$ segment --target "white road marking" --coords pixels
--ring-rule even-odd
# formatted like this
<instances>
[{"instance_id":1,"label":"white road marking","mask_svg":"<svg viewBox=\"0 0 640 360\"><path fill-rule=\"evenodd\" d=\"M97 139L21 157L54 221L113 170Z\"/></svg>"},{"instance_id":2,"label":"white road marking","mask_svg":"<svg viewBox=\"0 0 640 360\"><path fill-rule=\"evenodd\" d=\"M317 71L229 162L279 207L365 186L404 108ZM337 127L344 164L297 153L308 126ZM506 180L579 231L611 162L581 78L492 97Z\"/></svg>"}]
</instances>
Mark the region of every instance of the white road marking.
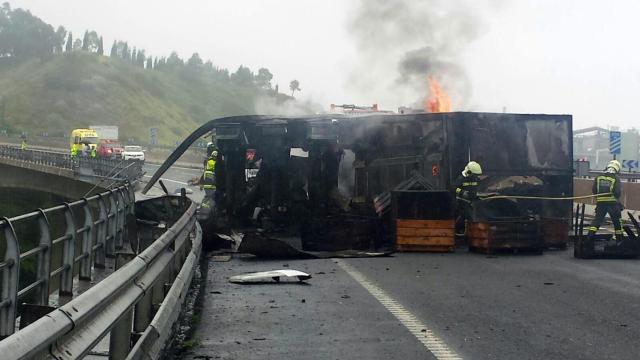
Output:
<instances>
[{"instance_id":1,"label":"white road marking","mask_svg":"<svg viewBox=\"0 0 640 360\"><path fill-rule=\"evenodd\" d=\"M175 183L183 185L189 185L188 183L174 180L169 179L165 178L161 178L158 180L162 180L162 181ZM153 176L148 175L144 175L145 178L150 178Z\"/></svg>"},{"instance_id":2,"label":"white road marking","mask_svg":"<svg viewBox=\"0 0 640 360\"><path fill-rule=\"evenodd\" d=\"M361 273L348 264L345 260L338 259L337 264L354 279L361 285L391 313L424 345L426 349L434 355L437 359L444 360L460 360L463 359L451 349L440 339L423 323L407 310L399 303L391 297L383 290L371 282Z\"/></svg>"},{"instance_id":3,"label":"white road marking","mask_svg":"<svg viewBox=\"0 0 640 360\"><path fill-rule=\"evenodd\" d=\"M185 167L173 165L169 168L172 169L178 169L196 172L199 172L200 170L196 168L186 167ZM149 163L145 163L145 165L143 166L155 167L159 168L162 165L153 164Z\"/></svg>"}]
</instances>

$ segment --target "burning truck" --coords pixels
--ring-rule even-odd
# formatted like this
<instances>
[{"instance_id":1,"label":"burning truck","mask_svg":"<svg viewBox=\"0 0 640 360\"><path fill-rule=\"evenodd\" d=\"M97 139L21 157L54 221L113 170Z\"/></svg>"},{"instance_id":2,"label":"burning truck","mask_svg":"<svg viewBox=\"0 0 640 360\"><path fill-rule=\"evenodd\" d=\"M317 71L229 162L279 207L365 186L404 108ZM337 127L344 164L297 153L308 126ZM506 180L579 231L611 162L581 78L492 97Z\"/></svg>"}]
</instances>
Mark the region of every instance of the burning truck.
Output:
<instances>
[{"instance_id":1,"label":"burning truck","mask_svg":"<svg viewBox=\"0 0 640 360\"><path fill-rule=\"evenodd\" d=\"M572 195L572 119L570 115L543 115L461 112L445 112L398 115L380 114L357 116L314 116L306 117L238 116L213 120L199 128L184 141L154 175L143 192L147 191L194 140L213 132L218 152L215 205L200 221L209 240L215 242L219 234L242 233L245 239L280 240L307 251L393 249L397 238L396 224L400 217L436 219L450 219L453 215L452 184L470 159L480 162L484 170L478 187L481 193L503 196L477 204L475 208L474 220L468 232L470 246L488 249L501 247L532 248L566 245L571 215L572 200L550 200ZM510 198L515 196L535 197L535 200Z\"/></svg>"}]
</instances>

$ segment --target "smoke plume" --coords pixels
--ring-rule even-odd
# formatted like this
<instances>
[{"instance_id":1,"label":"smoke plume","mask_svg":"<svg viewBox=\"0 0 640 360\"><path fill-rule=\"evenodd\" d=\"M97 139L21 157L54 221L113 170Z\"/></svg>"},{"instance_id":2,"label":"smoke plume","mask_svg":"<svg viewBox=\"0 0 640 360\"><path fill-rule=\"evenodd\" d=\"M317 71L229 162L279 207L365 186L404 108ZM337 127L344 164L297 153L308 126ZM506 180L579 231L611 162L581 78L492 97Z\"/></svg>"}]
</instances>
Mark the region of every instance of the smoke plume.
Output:
<instances>
[{"instance_id":1,"label":"smoke plume","mask_svg":"<svg viewBox=\"0 0 640 360\"><path fill-rule=\"evenodd\" d=\"M350 34L354 38L357 50L357 60L355 68L351 75L349 85L353 91L385 104L406 105L421 107L422 101L428 90L427 76L432 76L439 81L452 98L455 109L462 109L471 97L469 78L460 60L462 51L478 37L483 27L478 15L474 14L471 2L460 0L360 0L349 23Z\"/></svg>"},{"instance_id":2,"label":"smoke plume","mask_svg":"<svg viewBox=\"0 0 640 360\"><path fill-rule=\"evenodd\" d=\"M280 94L277 96L260 96L255 100L254 107L255 114L264 114L286 116L301 116L317 114L323 111L322 106L310 99L304 100L298 100Z\"/></svg>"}]
</instances>

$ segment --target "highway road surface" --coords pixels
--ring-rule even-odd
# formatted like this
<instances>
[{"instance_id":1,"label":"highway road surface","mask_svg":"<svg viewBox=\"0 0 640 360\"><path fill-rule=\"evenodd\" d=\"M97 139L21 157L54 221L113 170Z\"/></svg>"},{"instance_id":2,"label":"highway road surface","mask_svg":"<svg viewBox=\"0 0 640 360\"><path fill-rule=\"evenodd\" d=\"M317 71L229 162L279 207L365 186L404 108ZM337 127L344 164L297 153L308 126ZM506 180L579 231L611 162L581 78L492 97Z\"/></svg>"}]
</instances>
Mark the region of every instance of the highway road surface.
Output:
<instances>
[{"instance_id":1,"label":"highway road surface","mask_svg":"<svg viewBox=\"0 0 640 360\"><path fill-rule=\"evenodd\" d=\"M402 253L382 258L303 260L261 260L248 255L235 254L229 262L220 262L210 254L205 262L207 276L202 314L195 336L197 344L184 355L185 359L531 359L640 359L640 260L574 260L571 248L564 251L548 251L543 255L509 255L491 256L469 253L463 248L452 254ZM242 273L275 269L294 269L307 272L313 276L306 284L293 283L244 285L228 283L228 277ZM173 166L162 178L170 191L186 186L187 180L200 175L200 170ZM196 186L189 196L199 202L203 194ZM159 166L146 164L147 179Z\"/></svg>"},{"instance_id":2,"label":"highway road surface","mask_svg":"<svg viewBox=\"0 0 640 360\"><path fill-rule=\"evenodd\" d=\"M199 190L199 186L188 186L188 180L198 177L202 174L202 170L194 168L177 166L173 166L162 175L161 179L170 193L175 193L176 189L185 188L191 189L193 192L188 195L191 199L197 202L201 201L204 195L204 192ZM143 178L143 183L146 183L160 166L160 165L145 163L144 170L146 173ZM159 184L157 184L149 191L149 195L158 195L163 194L162 190Z\"/></svg>"},{"instance_id":3,"label":"highway road surface","mask_svg":"<svg viewBox=\"0 0 640 360\"><path fill-rule=\"evenodd\" d=\"M639 359L640 352L640 260L580 260L572 258L572 250L547 252L543 255L512 255L490 256L459 250L452 254L401 253L385 258L309 260L259 260L247 255L236 255L228 262L217 262L211 255L207 260L207 276L204 305L196 337L199 344L184 355L186 359L522 359ZM242 285L229 283L228 278L239 273L292 268L314 276L305 283Z\"/></svg>"}]
</instances>

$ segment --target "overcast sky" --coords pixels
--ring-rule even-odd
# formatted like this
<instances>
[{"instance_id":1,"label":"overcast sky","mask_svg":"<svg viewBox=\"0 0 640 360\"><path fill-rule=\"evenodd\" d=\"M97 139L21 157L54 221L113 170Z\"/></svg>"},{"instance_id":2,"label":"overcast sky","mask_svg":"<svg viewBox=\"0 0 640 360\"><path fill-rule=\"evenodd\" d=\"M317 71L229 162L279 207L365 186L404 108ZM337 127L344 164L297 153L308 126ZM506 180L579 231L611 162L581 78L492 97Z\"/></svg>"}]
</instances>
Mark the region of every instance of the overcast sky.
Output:
<instances>
[{"instance_id":1,"label":"overcast sky","mask_svg":"<svg viewBox=\"0 0 640 360\"><path fill-rule=\"evenodd\" d=\"M104 36L107 53L114 39L125 40L152 55L167 55L174 49L185 59L195 52L232 72L242 63L255 71L260 67L269 67L281 89L286 89L290 80L299 79L303 91L300 96L313 99L328 108L330 103L380 104L383 108L394 110L401 105L408 105L423 95L406 90L395 92L390 84L397 76L400 55L427 40L419 35L410 41L384 41L372 34L370 42L386 50L370 52L381 59L362 57L363 38L354 19L366 7L381 1L329 0L186 0L179 1L148 0L11 0L12 7L24 7L54 26L63 25L77 36L89 28ZM458 23L465 25L465 39L446 51L463 73L469 88L463 94L453 90L454 85L443 82L443 87L450 87L454 110L463 110L532 113L558 113L574 115L574 128L596 125L605 126L640 127L640 49L638 45L640 0L620 0L608 2L592 0L448 0L406 1L408 12L415 14L414 9L436 13L435 25L443 30L430 28L441 42ZM473 26L466 26L459 16L473 17ZM384 87L371 83L379 78Z\"/></svg>"}]
</instances>

